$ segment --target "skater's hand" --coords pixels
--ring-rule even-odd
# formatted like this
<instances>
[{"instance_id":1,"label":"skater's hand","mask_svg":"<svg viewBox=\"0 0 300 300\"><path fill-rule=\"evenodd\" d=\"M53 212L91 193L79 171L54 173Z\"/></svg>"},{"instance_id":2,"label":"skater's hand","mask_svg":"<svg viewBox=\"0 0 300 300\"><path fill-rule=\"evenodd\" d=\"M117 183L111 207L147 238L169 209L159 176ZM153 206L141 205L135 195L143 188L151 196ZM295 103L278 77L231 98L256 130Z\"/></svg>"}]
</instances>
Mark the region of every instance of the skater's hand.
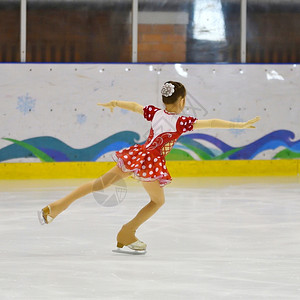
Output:
<instances>
[{"instance_id":1,"label":"skater's hand","mask_svg":"<svg viewBox=\"0 0 300 300\"><path fill-rule=\"evenodd\" d=\"M110 109L111 112L113 112L113 110L116 106L116 101L112 100L114 101L111 101L107 103L97 103L97 105L105 107Z\"/></svg>"},{"instance_id":2,"label":"skater's hand","mask_svg":"<svg viewBox=\"0 0 300 300\"><path fill-rule=\"evenodd\" d=\"M252 128L256 128L256 127L252 125L260 120L260 116L259 118L258 116L246 122L244 122L240 123L240 124L239 128L244 129Z\"/></svg>"}]
</instances>

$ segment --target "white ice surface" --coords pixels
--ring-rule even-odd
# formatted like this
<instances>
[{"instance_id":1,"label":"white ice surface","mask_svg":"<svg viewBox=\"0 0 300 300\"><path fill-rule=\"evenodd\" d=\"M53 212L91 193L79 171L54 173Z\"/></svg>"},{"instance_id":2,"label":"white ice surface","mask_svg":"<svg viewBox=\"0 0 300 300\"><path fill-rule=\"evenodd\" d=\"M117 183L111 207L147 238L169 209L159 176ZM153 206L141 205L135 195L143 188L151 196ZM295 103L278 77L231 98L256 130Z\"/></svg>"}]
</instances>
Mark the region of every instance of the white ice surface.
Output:
<instances>
[{"instance_id":1,"label":"white ice surface","mask_svg":"<svg viewBox=\"0 0 300 300\"><path fill-rule=\"evenodd\" d=\"M38 222L36 211L51 202L63 196L86 180L0 181L0 299L164 299L231 299L300 299L300 184L297 178L283 177L263 178L201 178L175 179L171 185L165 189L166 205L137 231L137 236L149 245L145 256L131 256L113 253L116 234L123 224L132 218L140 208L147 203L147 197L141 185L131 180L127 180L127 193L124 201L116 207L106 208L98 204L91 194L77 201L49 225L41 226ZM113 189L105 192L114 193Z\"/></svg>"}]
</instances>

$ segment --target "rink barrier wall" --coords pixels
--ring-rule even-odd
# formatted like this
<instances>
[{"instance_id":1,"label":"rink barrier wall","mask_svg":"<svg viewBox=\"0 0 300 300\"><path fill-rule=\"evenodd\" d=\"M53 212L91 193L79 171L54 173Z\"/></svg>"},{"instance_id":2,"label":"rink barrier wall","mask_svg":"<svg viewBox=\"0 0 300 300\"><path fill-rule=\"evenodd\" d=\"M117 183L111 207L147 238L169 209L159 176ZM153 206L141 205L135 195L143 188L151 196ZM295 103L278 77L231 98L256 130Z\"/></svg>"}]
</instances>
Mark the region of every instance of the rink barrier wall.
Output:
<instances>
[{"instance_id":1,"label":"rink barrier wall","mask_svg":"<svg viewBox=\"0 0 300 300\"><path fill-rule=\"evenodd\" d=\"M228 160L262 160L295 159L300 158L300 104L299 100L300 80L300 66L296 64L264 65L241 64L97 64L30 64L0 64L1 83L0 120L0 163L67 162L109 162L113 152L138 144L142 144L148 139L150 124L142 116L123 109L116 108L112 114L109 109L96 105L101 101L105 102L115 99L126 101L135 101L143 106L151 104L163 109L160 90L164 82L171 80L183 82L187 89L186 105L181 114L190 115L201 120L217 118L237 122L244 122L256 116L262 117L255 130L237 129L226 130L205 128L186 133L180 137L169 155L174 161L193 160L199 161Z\"/></svg>"},{"instance_id":2,"label":"rink barrier wall","mask_svg":"<svg viewBox=\"0 0 300 300\"><path fill-rule=\"evenodd\" d=\"M202 177L225 176L295 176L299 175L300 167L300 160L295 159L287 160L282 159L280 160L251 160L219 161L171 161L167 162L168 169L172 177ZM0 163L0 179L4 180L19 179L52 179L75 178L97 178L115 166L115 162L65 162L54 163L49 162L45 163Z\"/></svg>"}]
</instances>

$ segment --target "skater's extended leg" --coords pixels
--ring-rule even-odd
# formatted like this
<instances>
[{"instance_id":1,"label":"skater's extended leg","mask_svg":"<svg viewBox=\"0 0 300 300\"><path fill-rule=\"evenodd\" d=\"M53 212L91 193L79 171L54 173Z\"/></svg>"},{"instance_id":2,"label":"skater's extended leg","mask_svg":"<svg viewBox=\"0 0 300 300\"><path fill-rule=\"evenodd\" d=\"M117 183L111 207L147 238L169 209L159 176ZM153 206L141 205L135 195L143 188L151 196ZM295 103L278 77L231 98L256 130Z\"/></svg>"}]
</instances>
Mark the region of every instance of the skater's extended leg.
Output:
<instances>
[{"instance_id":1,"label":"skater's extended leg","mask_svg":"<svg viewBox=\"0 0 300 300\"><path fill-rule=\"evenodd\" d=\"M117 239L119 246L132 244L138 240L135 236L135 233L139 226L141 225L153 215L154 215L159 208L163 205L165 201L164 192L163 188L160 186L158 180L153 182L143 182L143 186L149 195L151 200L146 206L142 208L134 218L129 222L123 226L117 237Z\"/></svg>"},{"instance_id":2,"label":"skater's extended leg","mask_svg":"<svg viewBox=\"0 0 300 300\"><path fill-rule=\"evenodd\" d=\"M94 191L102 190L102 189L106 188L112 184L123 178L128 177L131 173L127 172L123 172L119 167L116 166L113 168L98 179L88 182L82 185L66 196L52 203L44 209L47 210L48 208L50 217L54 218L63 211L68 208L68 206L76 200Z\"/></svg>"}]
</instances>

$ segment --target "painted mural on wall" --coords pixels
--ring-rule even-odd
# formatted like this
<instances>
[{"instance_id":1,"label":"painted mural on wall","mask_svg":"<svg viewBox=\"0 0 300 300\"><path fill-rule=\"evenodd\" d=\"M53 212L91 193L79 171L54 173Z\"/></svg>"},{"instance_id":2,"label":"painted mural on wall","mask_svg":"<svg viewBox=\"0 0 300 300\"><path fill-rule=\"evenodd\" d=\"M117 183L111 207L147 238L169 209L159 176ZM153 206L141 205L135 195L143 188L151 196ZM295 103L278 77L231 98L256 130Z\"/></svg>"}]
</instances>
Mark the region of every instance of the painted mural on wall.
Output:
<instances>
[{"instance_id":1,"label":"painted mural on wall","mask_svg":"<svg viewBox=\"0 0 300 300\"><path fill-rule=\"evenodd\" d=\"M135 144L144 144L150 126L143 118L125 110L116 109L112 115L108 110L97 108L96 102L114 99L136 101L142 105L153 104L162 108L159 93L160 87L166 80L176 80L184 83L188 91L185 115L192 115L200 119L218 118L243 122L257 115L262 117L255 130L199 130L181 136L167 157L167 160L195 160L284 159L300 158L300 112L298 101L300 83L296 80L300 69L295 65L257 65L164 65L53 65L6 65L0 67L0 77L2 84L2 93L0 122L0 162L24 162L112 161L111 153Z\"/></svg>"},{"instance_id":2,"label":"painted mural on wall","mask_svg":"<svg viewBox=\"0 0 300 300\"><path fill-rule=\"evenodd\" d=\"M254 159L265 151L277 149L282 146L284 149L275 154L271 159L285 159L300 158L300 140L295 142L290 141L296 137L292 131L280 130L269 134L248 145L237 147L233 147L210 135L197 133L181 136L167 157L167 160L223 160L228 159L233 160L246 159L244 160ZM99 158L109 153L134 145L139 138L139 134L135 132L124 131L113 135L106 139L96 144L86 148L80 149L74 149L58 139L51 137L39 137L21 141L8 138L3 138L13 144L0 149L0 162L7 161L12 159L34 157L43 162L60 162L83 161L98 161ZM204 146L201 140L210 143L212 147Z\"/></svg>"}]
</instances>

